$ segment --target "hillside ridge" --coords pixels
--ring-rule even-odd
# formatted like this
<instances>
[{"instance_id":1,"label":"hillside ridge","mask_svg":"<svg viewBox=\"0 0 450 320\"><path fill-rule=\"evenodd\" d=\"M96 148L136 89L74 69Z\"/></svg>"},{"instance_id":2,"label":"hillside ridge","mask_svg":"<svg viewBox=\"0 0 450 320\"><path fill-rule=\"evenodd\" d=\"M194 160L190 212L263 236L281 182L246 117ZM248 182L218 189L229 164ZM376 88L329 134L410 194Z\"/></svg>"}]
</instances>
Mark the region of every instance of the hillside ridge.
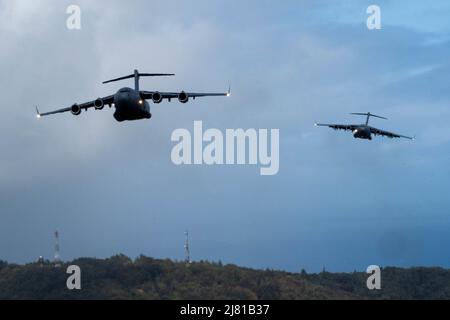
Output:
<instances>
[{"instance_id":1,"label":"hillside ridge","mask_svg":"<svg viewBox=\"0 0 450 320\"><path fill-rule=\"evenodd\" d=\"M369 275L364 272L340 273L321 272L316 274L294 273L272 270L257 270L214 262L202 261L189 264L170 260L164 260L141 256L133 260L123 255L118 255L107 259L80 258L70 262L65 262L58 268L47 262L22 265L10 264L0 261L0 299L86 299L90 300L107 299L152 299L201 300L206 299L271 300L286 299L290 300L313 299L450 299L450 270L439 268L424 268L420 267L407 269L388 267L382 269L381 279L382 289L372 291L367 288L366 282ZM81 290L68 290L66 283L69 276L66 272L68 265L78 265L81 270Z\"/></svg>"}]
</instances>

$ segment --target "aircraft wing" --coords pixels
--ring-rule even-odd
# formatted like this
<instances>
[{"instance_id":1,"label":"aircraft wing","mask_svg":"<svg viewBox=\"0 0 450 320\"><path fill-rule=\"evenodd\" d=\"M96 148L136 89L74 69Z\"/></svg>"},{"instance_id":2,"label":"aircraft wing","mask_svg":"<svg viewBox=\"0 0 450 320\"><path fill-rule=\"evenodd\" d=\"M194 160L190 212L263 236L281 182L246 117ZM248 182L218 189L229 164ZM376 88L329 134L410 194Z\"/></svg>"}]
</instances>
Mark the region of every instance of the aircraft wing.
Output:
<instances>
[{"instance_id":1,"label":"aircraft wing","mask_svg":"<svg viewBox=\"0 0 450 320\"><path fill-rule=\"evenodd\" d=\"M55 114L68 112L72 111L72 107L69 107L43 113L40 113L37 107L36 108L38 118L44 116L52 115ZM95 100L87 102L86 103L78 104L80 110L84 109L87 111L88 108L91 108L95 106ZM114 95L112 95L99 99L103 100L104 105L111 104L114 102Z\"/></svg>"},{"instance_id":2,"label":"aircraft wing","mask_svg":"<svg viewBox=\"0 0 450 320\"><path fill-rule=\"evenodd\" d=\"M321 124L317 123L314 125L319 126L324 126L329 127L335 130L345 130L352 131L358 128L360 126L356 125L351 125L333 124Z\"/></svg>"},{"instance_id":3,"label":"aircraft wing","mask_svg":"<svg viewBox=\"0 0 450 320\"><path fill-rule=\"evenodd\" d=\"M408 139L413 140L415 139L412 137L401 135L387 131L386 131L372 127L370 127L371 133L375 135L385 136L391 138L404 138Z\"/></svg>"},{"instance_id":4,"label":"aircraft wing","mask_svg":"<svg viewBox=\"0 0 450 320\"><path fill-rule=\"evenodd\" d=\"M180 92L167 92L147 91L140 91L141 97L146 100L152 99L154 94L160 94L162 98L162 99L166 99L169 100L178 98L180 94ZM218 93L202 93L188 92L184 92L189 98L193 98L194 99L198 97L220 96L230 96L232 91L228 90L228 92Z\"/></svg>"}]
</instances>

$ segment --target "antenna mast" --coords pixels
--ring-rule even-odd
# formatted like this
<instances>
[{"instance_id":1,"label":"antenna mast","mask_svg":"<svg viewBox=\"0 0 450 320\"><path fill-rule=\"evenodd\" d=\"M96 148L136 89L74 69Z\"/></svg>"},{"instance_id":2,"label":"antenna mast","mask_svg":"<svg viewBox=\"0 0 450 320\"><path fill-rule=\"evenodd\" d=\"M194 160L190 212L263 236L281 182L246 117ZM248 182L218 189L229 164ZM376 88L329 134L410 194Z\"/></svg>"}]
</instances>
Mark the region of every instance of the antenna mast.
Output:
<instances>
[{"instance_id":1,"label":"antenna mast","mask_svg":"<svg viewBox=\"0 0 450 320\"><path fill-rule=\"evenodd\" d=\"M59 233L57 229L54 234L55 240L55 247L54 262L54 266L57 267L61 267L60 251L59 238Z\"/></svg>"},{"instance_id":2,"label":"antenna mast","mask_svg":"<svg viewBox=\"0 0 450 320\"><path fill-rule=\"evenodd\" d=\"M191 262L190 256L189 239L189 234L187 230L185 233L186 238L185 241L184 249L185 247L185 260L186 264L190 264Z\"/></svg>"}]
</instances>

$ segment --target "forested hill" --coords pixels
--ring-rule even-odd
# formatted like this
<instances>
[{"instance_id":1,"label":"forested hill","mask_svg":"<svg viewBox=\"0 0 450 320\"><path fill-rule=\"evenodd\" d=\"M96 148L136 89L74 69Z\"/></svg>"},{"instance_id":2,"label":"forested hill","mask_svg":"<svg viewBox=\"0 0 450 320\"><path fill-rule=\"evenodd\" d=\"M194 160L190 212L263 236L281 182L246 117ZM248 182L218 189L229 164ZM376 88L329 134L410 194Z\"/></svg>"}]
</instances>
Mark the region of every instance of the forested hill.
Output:
<instances>
[{"instance_id":1,"label":"forested hill","mask_svg":"<svg viewBox=\"0 0 450 320\"><path fill-rule=\"evenodd\" d=\"M133 260L121 255L107 259L81 258L56 268L49 263L35 263L22 266L9 264L0 261L0 299L195 299L363 299L450 299L450 271L439 268L414 268L410 269L390 268L382 268L382 291L369 291L366 286L367 273L332 273L324 272L317 274L296 273L268 270L256 270L218 263L196 262L189 265L179 262L141 257ZM81 290L68 290L65 283L70 275L65 272L69 265L78 265L81 269Z\"/></svg>"}]
</instances>

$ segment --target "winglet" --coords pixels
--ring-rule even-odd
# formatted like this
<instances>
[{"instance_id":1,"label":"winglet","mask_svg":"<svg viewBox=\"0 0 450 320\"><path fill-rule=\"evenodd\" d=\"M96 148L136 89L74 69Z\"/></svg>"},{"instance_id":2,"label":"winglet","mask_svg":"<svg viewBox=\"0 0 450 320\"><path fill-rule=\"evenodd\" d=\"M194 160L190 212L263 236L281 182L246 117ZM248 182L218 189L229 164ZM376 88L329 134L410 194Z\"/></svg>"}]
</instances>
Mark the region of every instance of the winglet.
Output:
<instances>
[{"instance_id":1,"label":"winglet","mask_svg":"<svg viewBox=\"0 0 450 320\"><path fill-rule=\"evenodd\" d=\"M227 96L228 97L232 96L231 95L231 84L228 89Z\"/></svg>"},{"instance_id":2,"label":"winglet","mask_svg":"<svg viewBox=\"0 0 450 320\"><path fill-rule=\"evenodd\" d=\"M37 105L36 108L36 112L37 112L36 116L37 118L41 118L41 115L39 111Z\"/></svg>"}]
</instances>

